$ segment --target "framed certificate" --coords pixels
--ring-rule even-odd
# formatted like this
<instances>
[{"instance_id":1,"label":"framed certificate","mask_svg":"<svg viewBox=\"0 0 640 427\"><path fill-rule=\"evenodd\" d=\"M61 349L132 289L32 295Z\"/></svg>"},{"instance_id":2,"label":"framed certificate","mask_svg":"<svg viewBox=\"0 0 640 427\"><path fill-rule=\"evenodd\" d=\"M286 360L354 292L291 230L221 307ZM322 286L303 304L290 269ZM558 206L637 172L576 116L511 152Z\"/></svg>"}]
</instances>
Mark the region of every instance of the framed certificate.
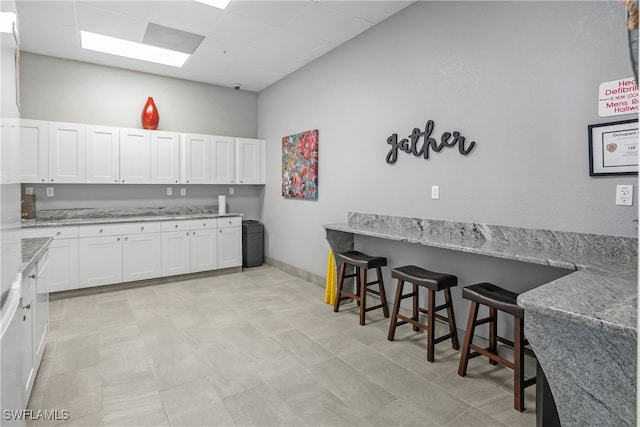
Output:
<instances>
[{"instance_id":1,"label":"framed certificate","mask_svg":"<svg viewBox=\"0 0 640 427\"><path fill-rule=\"evenodd\" d=\"M589 139L589 166L590 176L623 175L638 175L638 153L640 144L637 119L590 125L588 125Z\"/></svg>"}]
</instances>

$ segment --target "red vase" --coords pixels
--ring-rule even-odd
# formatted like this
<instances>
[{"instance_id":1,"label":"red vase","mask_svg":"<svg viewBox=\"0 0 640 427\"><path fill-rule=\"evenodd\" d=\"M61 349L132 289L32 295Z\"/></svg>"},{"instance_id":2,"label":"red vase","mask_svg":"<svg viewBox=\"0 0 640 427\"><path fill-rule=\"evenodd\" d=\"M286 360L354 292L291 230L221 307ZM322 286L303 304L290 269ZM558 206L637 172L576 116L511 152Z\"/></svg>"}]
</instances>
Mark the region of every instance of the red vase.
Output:
<instances>
[{"instance_id":1,"label":"red vase","mask_svg":"<svg viewBox=\"0 0 640 427\"><path fill-rule=\"evenodd\" d=\"M152 97L148 97L148 99L143 109L142 114L142 127L145 129L156 130L158 127L159 119L159 115L157 109L155 105Z\"/></svg>"}]
</instances>

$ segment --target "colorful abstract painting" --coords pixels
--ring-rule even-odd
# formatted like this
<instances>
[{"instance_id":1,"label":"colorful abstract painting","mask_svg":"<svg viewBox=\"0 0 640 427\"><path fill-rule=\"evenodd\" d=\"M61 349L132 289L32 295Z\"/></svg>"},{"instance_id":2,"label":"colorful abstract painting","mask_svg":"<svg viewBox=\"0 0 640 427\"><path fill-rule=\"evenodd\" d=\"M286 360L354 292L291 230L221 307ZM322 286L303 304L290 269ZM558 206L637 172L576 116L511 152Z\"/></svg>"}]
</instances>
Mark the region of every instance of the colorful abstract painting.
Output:
<instances>
[{"instance_id":1,"label":"colorful abstract painting","mask_svg":"<svg viewBox=\"0 0 640 427\"><path fill-rule=\"evenodd\" d=\"M318 199L318 130L311 130L282 138L282 195L287 198Z\"/></svg>"}]
</instances>

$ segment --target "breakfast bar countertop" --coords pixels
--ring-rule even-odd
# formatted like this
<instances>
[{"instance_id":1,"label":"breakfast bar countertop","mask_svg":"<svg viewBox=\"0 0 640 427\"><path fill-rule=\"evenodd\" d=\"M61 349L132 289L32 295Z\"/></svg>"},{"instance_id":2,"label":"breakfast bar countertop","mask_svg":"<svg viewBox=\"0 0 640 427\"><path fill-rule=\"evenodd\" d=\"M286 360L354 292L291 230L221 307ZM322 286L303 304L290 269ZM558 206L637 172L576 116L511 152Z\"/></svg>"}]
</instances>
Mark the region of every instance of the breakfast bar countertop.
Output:
<instances>
[{"instance_id":1,"label":"breakfast bar countertop","mask_svg":"<svg viewBox=\"0 0 640 427\"><path fill-rule=\"evenodd\" d=\"M521 294L517 301L525 310L525 332L545 373L555 398L562 425L636 425L636 372L638 268L637 253L637 238L512 227L450 221L355 213L349 213L347 223L325 225L327 239L334 253L353 249L353 235L363 235L525 262L564 268L574 272Z\"/></svg>"},{"instance_id":2,"label":"breakfast bar countertop","mask_svg":"<svg viewBox=\"0 0 640 427\"><path fill-rule=\"evenodd\" d=\"M194 219L236 217L242 217L242 213L230 213L220 214L217 207L197 207L171 207L149 208L110 208L98 209L94 208L78 209L60 209L39 211L37 219L22 220L22 228L48 227L82 225L101 224L112 224L128 222L139 222L185 220Z\"/></svg>"}]
</instances>

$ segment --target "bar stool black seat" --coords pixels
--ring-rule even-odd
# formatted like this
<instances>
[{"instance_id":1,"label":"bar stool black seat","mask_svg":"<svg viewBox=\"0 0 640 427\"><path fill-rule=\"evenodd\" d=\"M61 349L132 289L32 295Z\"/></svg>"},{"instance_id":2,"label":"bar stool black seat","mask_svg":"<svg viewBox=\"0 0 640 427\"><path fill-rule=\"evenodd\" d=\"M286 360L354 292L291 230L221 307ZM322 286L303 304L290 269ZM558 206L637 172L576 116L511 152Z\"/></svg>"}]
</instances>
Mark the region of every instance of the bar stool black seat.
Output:
<instances>
[{"instance_id":1,"label":"bar stool black seat","mask_svg":"<svg viewBox=\"0 0 640 427\"><path fill-rule=\"evenodd\" d=\"M434 362L434 345L450 338L455 351L459 349L456 325L450 291L451 287L457 286L457 276L429 271L415 265L409 265L392 269L392 278L398 279L394 303L391 317L388 340L393 342L395 334L396 327L408 323L413 325L413 330L417 331L421 328L427 331L427 361ZM447 322L451 331L447 334L435 339L435 319L439 319ZM410 318L399 313L401 300L413 297L412 317ZM427 310L418 306L419 286L428 289L428 295ZM439 306L435 306L435 292L444 291L445 303ZM405 282L413 283L413 292L403 295ZM427 314L427 324L422 324L419 320L419 313ZM447 308L447 316L442 316L436 312Z\"/></svg>"},{"instance_id":2,"label":"bar stool black seat","mask_svg":"<svg viewBox=\"0 0 640 427\"><path fill-rule=\"evenodd\" d=\"M524 375L524 357L525 353L535 356L532 350L525 348L528 343L524 336L524 309L516 304L518 294L489 283L480 283L465 287L462 292L463 298L471 300L471 304L458 373L462 377L466 376L469 359L483 355L489 358L489 362L494 365L498 363L514 370L514 408L520 412L524 411L524 389L535 383L536 377L525 380ZM497 335L497 310L508 313L514 316L514 340L512 341ZM489 323L489 344L488 348L482 348L472 343L475 327L485 323ZM513 362L499 356L497 352L497 341L506 344L514 350L514 358ZM481 304L489 307L489 316L478 320L478 309Z\"/></svg>"},{"instance_id":3,"label":"bar stool black seat","mask_svg":"<svg viewBox=\"0 0 640 427\"><path fill-rule=\"evenodd\" d=\"M338 312L342 300L353 299L357 302L360 308L359 319L361 325L365 325L365 313L372 310L382 308L385 317L389 317L388 309L381 268L387 265L387 259L383 257L370 256L358 251L348 251L336 254L336 259L339 263L339 273L336 300L334 306L334 312ZM355 293L351 293L343 289L344 278L355 277L356 281ZM367 307L366 300L367 293L375 295L380 298L380 304L371 307ZM371 282L367 282L367 269L376 268L377 280ZM354 274L346 274L346 266L353 266L355 270ZM378 285L378 290L368 288L374 285Z\"/></svg>"}]
</instances>

